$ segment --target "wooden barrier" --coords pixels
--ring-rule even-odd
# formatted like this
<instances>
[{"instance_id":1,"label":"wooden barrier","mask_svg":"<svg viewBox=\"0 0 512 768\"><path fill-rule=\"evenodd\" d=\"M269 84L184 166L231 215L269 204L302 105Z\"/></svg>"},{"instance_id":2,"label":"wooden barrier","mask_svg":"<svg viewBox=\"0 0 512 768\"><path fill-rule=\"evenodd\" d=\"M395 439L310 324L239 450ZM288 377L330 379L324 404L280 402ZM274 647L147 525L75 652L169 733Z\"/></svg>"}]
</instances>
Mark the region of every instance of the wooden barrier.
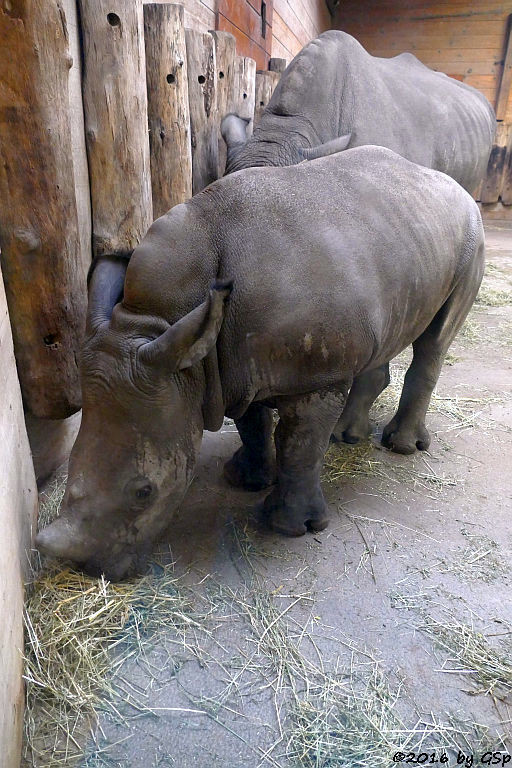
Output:
<instances>
[{"instance_id":1,"label":"wooden barrier","mask_svg":"<svg viewBox=\"0 0 512 768\"><path fill-rule=\"evenodd\" d=\"M269 61L269 71L277 72L280 76L284 71L288 64L287 59L283 58L271 57Z\"/></svg>"},{"instance_id":2,"label":"wooden barrier","mask_svg":"<svg viewBox=\"0 0 512 768\"><path fill-rule=\"evenodd\" d=\"M152 3L144 6L144 31L146 58L146 67L153 212L155 219L175 205L185 201L192 195L192 160L190 138L190 121L188 87L188 75L183 6L178 5Z\"/></svg>"},{"instance_id":3,"label":"wooden barrier","mask_svg":"<svg viewBox=\"0 0 512 768\"><path fill-rule=\"evenodd\" d=\"M22 652L23 648L23 584L30 578L29 558L37 508L37 491L25 426L23 409L14 356L8 313L1 272L0 273L0 391L2 395L2 406L0 414L0 528L2 533L0 560L0 742L1 748L0 765L4 768L18 768L20 761L23 714Z\"/></svg>"},{"instance_id":4,"label":"wooden barrier","mask_svg":"<svg viewBox=\"0 0 512 768\"><path fill-rule=\"evenodd\" d=\"M254 125L258 124L262 114L269 102L280 78L279 72L261 70L256 72L255 83L255 98Z\"/></svg>"},{"instance_id":5,"label":"wooden barrier","mask_svg":"<svg viewBox=\"0 0 512 768\"><path fill-rule=\"evenodd\" d=\"M200 191L217 178L218 170L217 97L215 73L215 49L213 37L209 34L186 29L186 38L188 71L192 158L192 183L193 195Z\"/></svg>"},{"instance_id":6,"label":"wooden barrier","mask_svg":"<svg viewBox=\"0 0 512 768\"><path fill-rule=\"evenodd\" d=\"M90 255L81 248L75 184L68 83L71 60L65 15L59 0L33 0L0 9L0 37L5 55L0 56L0 80L3 85L0 97L0 240L5 283L20 379L26 408L38 417L63 418L80 408L81 396L77 362L83 332L86 304L85 279Z\"/></svg>"},{"instance_id":7,"label":"wooden barrier","mask_svg":"<svg viewBox=\"0 0 512 768\"><path fill-rule=\"evenodd\" d=\"M219 178L224 174L226 162L226 146L220 131L220 125L222 118L232 110L232 99L234 84L234 70L236 54L236 40L231 33L220 31L210 31L214 41L215 51L217 95L217 157L218 163L217 174Z\"/></svg>"},{"instance_id":8,"label":"wooden barrier","mask_svg":"<svg viewBox=\"0 0 512 768\"><path fill-rule=\"evenodd\" d=\"M84 105L92 204L94 254L132 250L136 246L152 221L152 212L144 45L142 0L79 0L84 44Z\"/></svg>"},{"instance_id":9,"label":"wooden barrier","mask_svg":"<svg viewBox=\"0 0 512 768\"><path fill-rule=\"evenodd\" d=\"M253 120L254 116L255 102L255 88L256 64L253 59L246 57L236 57L234 67L233 92L230 111L234 112L243 118ZM252 132L252 123L248 132Z\"/></svg>"}]
</instances>

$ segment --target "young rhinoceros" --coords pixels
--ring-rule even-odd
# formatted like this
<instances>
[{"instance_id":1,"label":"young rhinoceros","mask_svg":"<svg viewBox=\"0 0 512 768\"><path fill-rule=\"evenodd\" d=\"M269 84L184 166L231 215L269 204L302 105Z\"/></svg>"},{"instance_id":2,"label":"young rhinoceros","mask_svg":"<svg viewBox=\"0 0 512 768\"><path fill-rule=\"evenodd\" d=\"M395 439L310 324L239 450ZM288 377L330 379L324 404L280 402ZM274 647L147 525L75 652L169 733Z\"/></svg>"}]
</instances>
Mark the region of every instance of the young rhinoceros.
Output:
<instances>
[{"instance_id":1,"label":"young rhinoceros","mask_svg":"<svg viewBox=\"0 0 512 768\"><path fill-rule=\"evenodd\" d=\"M277 482L264 506L272 529L293 536L325 528L329 516L319 481L323 457L334 429L351 440L367 434L369 407L388 382L388 362L412 342L414 353L397 412L384 431L383 443L404 454L429 447L424 418L446 352L475 299L484 269L484 239L479 211L469 194L445 174L417 166L384 148L367 146L292 167L249 169L224 178L156 221L130 259L124 287L121 261L100 259L90 283L88 328L82 356L83 420L70 460L69 477L60 517L38 535L37 545L42 551L72 559L115 580L131 570L169 523L191 480L204 429L219 430L225 415L235 419L243 444L226 466L227 478L251 490L274 483L271 408L277 408L280 420L276 430Z\"/></svg>"}]
</instances>

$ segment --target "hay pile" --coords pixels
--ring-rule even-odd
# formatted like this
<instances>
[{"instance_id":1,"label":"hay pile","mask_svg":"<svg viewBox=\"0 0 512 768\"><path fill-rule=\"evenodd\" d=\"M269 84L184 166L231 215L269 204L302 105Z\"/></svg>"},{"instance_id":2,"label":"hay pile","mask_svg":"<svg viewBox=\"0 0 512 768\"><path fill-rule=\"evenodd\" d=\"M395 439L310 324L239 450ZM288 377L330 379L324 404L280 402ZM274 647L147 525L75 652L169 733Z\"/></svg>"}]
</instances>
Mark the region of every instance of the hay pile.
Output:
<instances>
[{"instance_id":1,"label":"hay pile","mask_svg":"<svg viewBox=\"0 0 512 768\"><path fill-rule=\"evenodd\" d=\"M492 645L487 637L470 626L451 617L438 619L426 613L418 628L430 636L436 645L444 650L448 655L442 670L457 674L467 675L474 687L473 695L481 694L490 695L495 699L512 704L512 661L509 647ZM502 635L510 635L510 632L503 632Z\"/></svg>"},{"instance_id":2,"label":"hay pile","mask_svg":"<svg viewBox=\"0 0 512 768\"><path fill-rule=\"evenodd\" d=\"M24 617L26 630L25 663L26 698L24 760L26 765L41 768L76 765L83 754L83 745L100 709L120 717L117 707L120 700L130 703L138 711L152 711L143 692L126 690L122 678L122 666L128 659L143 658L163 630L180 631L194 622L194 616L170 565L154 564L152 572L147 576L117 584L87 576L74 570L52 567L41 570L29 588ZM55 517L63 490L62 478L48 489L43 500L41 518L43 524Z\"/></svg>"}]
</instances>

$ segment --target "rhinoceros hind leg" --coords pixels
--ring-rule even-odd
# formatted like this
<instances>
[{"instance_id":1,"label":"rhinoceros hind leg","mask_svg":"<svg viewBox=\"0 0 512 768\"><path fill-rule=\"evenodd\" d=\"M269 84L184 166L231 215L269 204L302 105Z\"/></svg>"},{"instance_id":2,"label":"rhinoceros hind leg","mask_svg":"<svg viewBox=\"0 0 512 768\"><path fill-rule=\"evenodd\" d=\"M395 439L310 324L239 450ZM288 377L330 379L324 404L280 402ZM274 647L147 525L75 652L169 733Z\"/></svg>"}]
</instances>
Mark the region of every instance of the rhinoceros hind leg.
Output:
<instances>
[{"instance_id":1,"label":"rhinoceros hind leg","mask_svg":"<svg viewBox=\"0 0 512 768\"><path fill-rule=\"evenodd\" d=\"M305 395L283 398L278 401L279 422L275 434L277 466L277 486L265 500L263 511L268 525L274 530L285 535L296 536L304 534L306 530L319 531L328 525L328 509L320 485L320 475L324 454L328 446L331 433L343 407L347 392L339 390L312 393Z\"/></svg>"},{"instance_id":2,"label":"rhinoceros hind leg","mask_svg":"<svg viewBox=\"0 0 512 768\"><path fill-rule=\"evenodd\" d=\"M430 443L430 436L425 426L425 419L432 393L438 379L446 352L464 321L478 292L484 267L484 246L481 236L469 240L475 250L469 257L465 271L460 277L457 285L425 331L413 343L413 359L404 379L404 385L396 414L383 431L382 444L396 452L404 454L413 453L416 449L427 450Z\"/></svg>"},{"instance_id":3,"label":"rhinoceros hind leg","mask_svg":"<svg viewBox=\"0 0 512 768\"><path fill-rule=\"evenodd\" d=\"M369 411L374 401L388 385L390 380L389 373L389 364L387 363L377 368L364 373L354 379L344 410L333 431L331 439L335 442L344 442L354 444L366 440L370 433Z\"/></svg>"},{"instance_id":4,"label":"rhinoceros hind leg","mask_svg":"<svg viewBox=\"0 0 512 768\"><path fill-rule=\"evenodd\" d=\"M273 419L271 409L258 403L251 404L245 414L235 422L243 444L224 466L224 476L231 485L251 491L257 491L268 487L276 482L276 466L273 447L272 434Z\"/></svg>"}]
</instances>

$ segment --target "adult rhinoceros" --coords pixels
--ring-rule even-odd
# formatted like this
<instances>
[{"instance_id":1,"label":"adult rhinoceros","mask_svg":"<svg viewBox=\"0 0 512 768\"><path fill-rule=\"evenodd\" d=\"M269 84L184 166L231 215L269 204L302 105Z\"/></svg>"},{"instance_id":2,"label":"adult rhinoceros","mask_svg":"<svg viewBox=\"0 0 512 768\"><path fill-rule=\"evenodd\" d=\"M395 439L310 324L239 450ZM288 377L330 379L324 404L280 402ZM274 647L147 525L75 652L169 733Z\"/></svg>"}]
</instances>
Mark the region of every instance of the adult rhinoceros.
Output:
<instances>
[{"instance_id":1,"label":"adult rhinoceros","mask_svg":"<svg viewBox=\"0 0 512 768\"><path fill-rule=\"evenodd\" d=\"M372 57L352 36L340 31L327 31L308 44L293 60L283 75L251 138L246 140L246 122L232 114L223 119L222 130L228 149L226 173L261 165L285 166L342 149L371 144L387 147L416 163L445 172L473 194L486 170L495 130L495 117L492 107L479 91L425 66L412 54L404 53L392 58Z\"/></svg>"},{"instance_id":2,"label":"adult rhinoceros","mask_svg":"<svg viewBox=\"0 0 512 768\"><path fill-rule=\"evenodd\" d=\"M219 430L225 414L235 419L243 444L226 467L230 480L251 489L269 486L275 481L270 407L278 409L279 423L276 430L277 484L264 503L270 526L284 534L297 535L327 526L327 507L318 481L324 453L343 408L356 432L367 419L369 406L387 384L387 362L412 342L415 351L396 414L384 431L383 443L396 451L409 452L429 446L424 416L445 354L477 294L484 266L483 230L476 202L448 176L411 163L385 148L366 146L301 165L282 168L254 168L226 177L157 220L133 254L127 269L123 295L124 264L110 257L99 261L90 281L88 322L82 360L83 419L71 456L68 481L60 517L38 535L37 546L48 553L64 556L115 579L124 575L168 524L191 480L204 429Z\"/></svg>"}]
</instances>

